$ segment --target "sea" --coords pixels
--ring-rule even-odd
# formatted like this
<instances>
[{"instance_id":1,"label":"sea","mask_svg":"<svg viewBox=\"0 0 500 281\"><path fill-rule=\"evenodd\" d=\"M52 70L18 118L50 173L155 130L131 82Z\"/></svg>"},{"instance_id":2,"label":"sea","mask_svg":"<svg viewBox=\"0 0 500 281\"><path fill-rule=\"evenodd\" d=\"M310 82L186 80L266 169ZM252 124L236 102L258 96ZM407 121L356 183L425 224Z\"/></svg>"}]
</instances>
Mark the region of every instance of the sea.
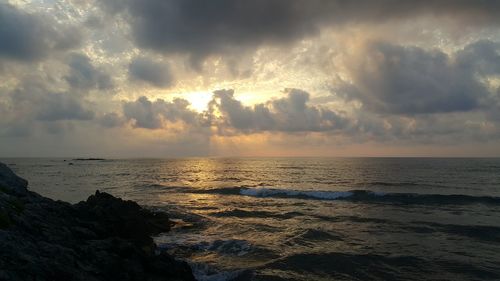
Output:
<instances>
[{"instance_id":1,"label":"sea","mask_svg":"<svg viewBox=\"0 0 500 281\"><path fill-rule=\"evenodd\" d=\"M161 249L189 262L198 280L471 280L500 280L500 158L205 158L167 159L111 159L107 160L39 159L0 159L19 175L27 179L31 190L53 199L75 203L85 199L97 190L103 191L152 209L167 212L177 224L170 232L157 236L155 240Z\"/></svg>"}]
</instances>

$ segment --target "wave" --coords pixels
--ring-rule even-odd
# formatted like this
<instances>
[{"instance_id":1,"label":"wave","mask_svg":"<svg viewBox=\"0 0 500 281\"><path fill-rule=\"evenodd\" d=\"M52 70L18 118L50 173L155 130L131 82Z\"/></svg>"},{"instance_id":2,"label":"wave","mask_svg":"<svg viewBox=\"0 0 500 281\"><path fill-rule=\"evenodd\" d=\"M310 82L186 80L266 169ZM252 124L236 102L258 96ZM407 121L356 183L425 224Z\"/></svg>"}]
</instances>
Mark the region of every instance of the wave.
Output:
<instances>
[{"instance_id":1,"label":"wave","mask_svg":"<svg viewBox=\"0 0 500 281\"><path fill-rule=\"evenodd\" d=\"M390 182L378 181L374 181L372 182L365 182L359 183L359 185L378 186L388 186L392 187L392 186L396 187L405 186L419 186L424 184L421 184L413 182Z\"/></svg>"},{"instance_id":2,"label":"wave","mask_svg":"<svg viewBox=\"0 0 500 281\"><path fill-rule=\"evenodd\" d=\"M305 215L299 212L294 212L278 213L266 211L251 210L247 210L237 208L233 209L209 213L211 216L220 217L228 217L251 218L270 218L285 219L289 219L293 218L297 216L301 216Z\"/></svg>"},{"instance_id":3,"label":"wave","mask_svg":"<svg viewBox=\"0 0 500 281\"><path fill-rule=\"evenodd\" d=\"M270 251L243 239L221 239L216 235L211 235L207 236L194 233L192 234L185 234L185 233L179 236L172 234L165 235L163 234L155 237L155 241L161 250L181 251L185 254L191 254L197 252L218 254L219 256L236 257L240 257L248 254L255 255L269 255Z\"/></svg>"},{"instance_id":4,"label":"wave","mask_svg":"<svg viewBox=\"0 0 500 281\"><path fill-rule=\"evenodd\" d=\"M497 269L477 266L469 262L465 263L458 260L444 260L440 259L432 260L423 259L415 256L408 256L346 253L334 252L328 253L302 253L286 256L267 264L267 268L278 270L282 272L294 272L294 274L308 274L312 272L321 274L327 276L331 279L348 280L401 280L401 275L406 280L482 280L498 280L500 274ZM307 268L306 272L297 272L296 268Z\"/></svg>"},{"instance_id":5,"label":"wave","mask_svg":"<svg viewBox=\"0 0 500 281\"><path fill-rule=\"evenodd\" d=\"M407 181L400 182L396 182L376 181L367 181L369 182L364 182L356 183L355 186L364 187L366 186L371 187L377 187L375 186L384 187L396 187L400 188L402 187L411 188L415 187L426 188L433 188L456 189L460 189L463 187L444 184L433 183L417 182L405 182Z\"/></svg>"},{"instance_id":6,"label":"wave","mask_svg":"<svg viewBox=\"0 0 500 281\"><path fill-rule=\"evenodd\" d=\"M414 221L412 225L404 227L408 230L418 233L426 233L443 232L448 234L461 236L480 240L491 243L500 243L500 227L496 226L482 225L468 225L446 224L431 222Z\"/></svg>"},{"instance_id":7,"label":"wave","mask_svg":"<svg viewBox=\"0 0 500 281\"><path fill-rule=\"evenodd\" d=\"M431 204L460 205L471 204L500 205L500 197L486 196L478 196L455 194L448 195L440 194L399 193L388 193L363 190L337 191L325 191L303 190L269 188L251 187L231 187L227 188L207 189L195 189L187 188L182 191L190 193L196 193L228 195L239 195L262 198L264 197L275 198L288 198L318 200L333 200L357 202L378 203L409 204L422 204L426 205Z\"/></svg>"},{"instance_id":8,"label":"wave","mask_svg":"<svg viewBox=\"0 0 500 281\"><path fill-rule=\"evenodd\" d=\"M258 197L282 197L280 196L289 197L300 197L322 199L327 199L332 200L336 199L349 197L353 196L353 192L349 191L345 192L341 191L303 191L280 189L258 188L249 188L247 189L241 189L240 192L241 195L251 196Z\"/></svg>"},{"instance_id":9,"label":"wave","mask_svg":"<svg viewBox=\"0 0 500 281\"><path fill-rule=\"evenodd\" d=\"M314 246L317 242L334 241L344 241L344 238L340 234L331 232L331 231L319 229L303 229L301 230L297 230L297 232L292 234L289 238L286 238L283 242L284 245L293 247L296 246L305 246L309 247Z\"/></svg>"},{"instance_id":10,"label":"wave","mask_svg":"<svg viewBox=\"0 0 500 281\"><path fill-rule=\"evenodd\" d=\"M220 270L211 265L201 263L189 262L191 269L192 267L193 274L197 280L202 281L224 281L247 280L251 280L253 276L253 272L251 270L247 270L243 269L239 270L226 271Z\"/></svg>"},{"instance_id":11,"label":"wave","mask_svg":"<svg viewBox=\"0 0 500 281\"><path fill-rule=\"evenodd\" d=\"M349 280L397 280L398 274L394 271L395 267L404 272L407 277L413 276L412 269L417 268L423 269L429 266L419 258L412 256L385 256L373 254L361 254L333 252L326 253L303 253L293 254L276 260L267 265L268 268L284 271L293 271L297 268L305 268L309 271L328 276L332 279ZM408 278L408 280L418 280L416 279Z\"/></svg>"}]
</instances>

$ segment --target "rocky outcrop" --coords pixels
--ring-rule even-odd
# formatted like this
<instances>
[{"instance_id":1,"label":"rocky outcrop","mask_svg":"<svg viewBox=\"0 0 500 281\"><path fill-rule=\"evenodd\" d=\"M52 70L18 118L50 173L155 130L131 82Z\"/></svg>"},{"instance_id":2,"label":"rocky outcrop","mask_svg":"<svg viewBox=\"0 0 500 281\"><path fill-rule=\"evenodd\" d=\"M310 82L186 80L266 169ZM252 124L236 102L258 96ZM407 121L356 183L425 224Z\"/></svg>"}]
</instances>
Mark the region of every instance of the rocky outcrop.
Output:
<instances>
[{"instance_id":1,"label":"rocky outcrop","mask_svg":"<svg viewBox=\"0 0 500 281\"><path fill-rule=\"evenodd\" d=\"M195 280L188 264L158 250L150 235L168 231L172 224L165 213L156 213L140 207L137 203L116 198L109 194L98 191L86 200L75 205L46 198L28 190L26 181L18 177L6 166L0 163L0 280L152 280Z\"/></svg>"},{"instance_id":2,"label":"rocky outcrop","mask_svg":"<svg viewBox=\"0 0 500 281\"><path fill-rule=\"evenodd\" d=\"M4 164L0 162L0 191L7 192L17 195L26 195L28 191L27 188L28 182L24 179L20 177L15 174Z\"/></svg>"}]
</instances>

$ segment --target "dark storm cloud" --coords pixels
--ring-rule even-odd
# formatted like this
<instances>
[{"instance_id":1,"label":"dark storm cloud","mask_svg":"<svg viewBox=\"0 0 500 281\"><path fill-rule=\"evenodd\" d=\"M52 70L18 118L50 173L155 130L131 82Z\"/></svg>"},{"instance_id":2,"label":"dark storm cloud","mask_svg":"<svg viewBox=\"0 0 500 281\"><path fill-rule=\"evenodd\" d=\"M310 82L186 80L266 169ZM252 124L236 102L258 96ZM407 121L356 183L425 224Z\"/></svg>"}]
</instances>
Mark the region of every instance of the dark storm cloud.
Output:
<instances>
[{"instance_id":1,"label":"dark storm cloud","mask_svg":"<svg viewBox=\"0 0 500 281\"><path fill-rule=\"evenodd\" d=\"M129 12L134 20L132 25L134 37L138 46L164 52L190 53L195 60L210 54L228 51L233 47L244 48L257 45L266 42L287 42L304 35L315 32L314 17L310 17L307 2L287 1L265 1L261 0L251 1L201 1L185 0L163 1L150 0L146 1L131 1Z\"/></svg>"},{"instance_id":2,"label":"dark storm cloud","mask_svg":"<svg viewBox=\"0 0 500 281\"><path fill-rule=\"evenodd\" d=\"M81 34L77 29L69 27L62 26L50 19L34 14L29 14L19 10L9 4L4 3L0 3L0 57L24 61L30 61L42 58L54 51L61 50L66 50L78 46L81 41Z\"/></svg>"},{"instance_id":3,"label":"dark storm cloud","mask_svg":"<svg viewBox=\"0 0 500 281\"><path fill-rule=\"evenodd\" d=\"M143 57L138 57L133 59L129 66L129 75L132 80L137 80L146 82L154 86L162 88L171 86L173 84L174 80L168 65L164 63L154 61L150 59Z\"/></svg>"},{"instance_id":4,"label":"dark storm cloud","mask_svg":"<svg viewBox=\"0 0 500 281\"><path fill-rule=\"evenodd\" d=\"M468 111L481 108L489 97L489 91L486 86L481 80L486 75L500 74L499 44L488 41L481 41L466 47L452 56L437 50L427 50L416 47L408 47L379 42L368 44L366 51L359 56L359 62L348 66L353 80L353 84L347 85L341 90L347 97L360 99L366 107L375 111L385 113L408 114L440 113L445 112Z\"/></svg>"},{"instance_id":5,"label":"dark storm cloud","mask_svg":"<svg viewBox=\"0 0 500 281\"><path fill-rule=\"evenodd\" d=\"M235 99L233 90L222 90L214 92L214 98L210 104L211 112L216 110L222 114L219 125L220 129L231 128L245 132L273 131L290 132L311 132L339 130L347 126L348 120L344 118L335 112L324 108L308 105L309 97L309 93L296 89L287 89L287 97L266 102L250 106L245 106L239 101Z\"/></svg>"},{"instance_id":6,"label":"dark storm cloud","mask_svg":"<svg viewBox=\"0 0 500 281\"><path fill-rule=\"evenodd\" d=\"M102 90L109 89L113 87L113 83L111 78L108 74L101 70L95 67L87 56L80 54L72 54L69 59L68 64L70 68L70 72L68 76L64 76L69 85L74 89L78 89L87 90L95 88Z\"/></svg>"},{"instance_id":7,"label":"dark storm cloud","mask_svg":"<svg viewBox=\"0 0 500 281\"><path fill-rule=\"evenodd\" d=\"M392 20L405 20L411 17L421 15L430 15L440 18L450 18L458 22L479 24L499 21L500 1L485 1L453 0L430 1L398 0L355 0L351 1L341 0L220 0L205 1L201 0L133 0L123 1L101 0L106 11L114 13L125 10L129 18L136 44L141 47L163 52L188 53L195 61L211 54L222 54L235 48L250 48L264 44L284 44L318 33L320 26L353 23L384 22Z\"/></svg>"},{"instance_id":8,"label":"dark storm cloud","mask_svg":"<svg viewBox=\"0 0 500 281\"><path fill-rule=\"evenodd\" d=\"M134 126L139 128L156 129L163 127L163 119L171 122L182 121L190 125L196 126L200 120L200 114L194 111L189 108L189 102L183 99L175 98L172 102L168 102L161 99L152 102L146 97L144 96L132 102L126 102L123 106L123 112L125 117L129 120L134 120Z\"/></svg>"}]
</instances>

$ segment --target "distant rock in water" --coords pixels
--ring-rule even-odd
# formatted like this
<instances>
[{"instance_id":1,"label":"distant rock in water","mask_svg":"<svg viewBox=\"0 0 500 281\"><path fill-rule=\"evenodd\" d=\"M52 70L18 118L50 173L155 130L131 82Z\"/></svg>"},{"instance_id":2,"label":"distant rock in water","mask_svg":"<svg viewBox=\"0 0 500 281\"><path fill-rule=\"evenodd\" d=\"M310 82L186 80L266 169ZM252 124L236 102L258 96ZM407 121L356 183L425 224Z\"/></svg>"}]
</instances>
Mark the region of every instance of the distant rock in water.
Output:
<instances>
[{"instance_id":1,"label":"distant rock in water","mask_svg":"<svg viewBox=\"0 0 500 281\"><path fill-rule=\"evenodd\" d=\"M98 191L86 200L75 205L60 201L54 201L27 190L27 181L17 176L5 165L0 162L0 280L103 280L195 280L190 267L186 262L180 261L164 252L159 252L150 235L169 231L172 224L167 215L146 210L133 201L126 201Z\"/></svg>"}]
</instances>

